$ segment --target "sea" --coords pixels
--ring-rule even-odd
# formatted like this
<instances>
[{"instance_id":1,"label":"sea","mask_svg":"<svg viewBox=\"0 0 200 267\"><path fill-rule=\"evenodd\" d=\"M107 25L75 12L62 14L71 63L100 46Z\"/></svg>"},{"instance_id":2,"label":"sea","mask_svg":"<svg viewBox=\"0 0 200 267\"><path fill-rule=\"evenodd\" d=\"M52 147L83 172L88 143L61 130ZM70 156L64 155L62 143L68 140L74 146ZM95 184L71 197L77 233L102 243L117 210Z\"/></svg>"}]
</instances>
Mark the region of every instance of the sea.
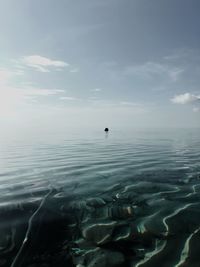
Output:
<instances>
[{"instance_id":1,"label":"sea","mask_svg":"<svg viewBox=\"0 0 200 267\"><path fill-rule=\"evenodd\" d=\"M140 267L200 267L200 129L112 129L107 133L102 129L90 129L84 130L70 129L65 131L41 134L0 134L0 267L100 267Z\"/></svg>"}]
</instances>

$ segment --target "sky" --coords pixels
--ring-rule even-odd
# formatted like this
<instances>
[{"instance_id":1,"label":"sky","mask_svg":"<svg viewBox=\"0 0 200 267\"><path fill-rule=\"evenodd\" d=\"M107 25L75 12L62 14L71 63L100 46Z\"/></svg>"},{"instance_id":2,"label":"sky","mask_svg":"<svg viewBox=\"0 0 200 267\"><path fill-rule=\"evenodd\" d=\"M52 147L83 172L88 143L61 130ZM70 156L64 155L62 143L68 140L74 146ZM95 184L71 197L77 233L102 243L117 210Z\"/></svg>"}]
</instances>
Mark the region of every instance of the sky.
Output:
<instances>
[{"instance_id":1,"label":"sky","mask_svg":"<svg viewBox=\"0 0 200 267\"><path fill-rule=\"evenodd\" d=\"M200 127L200 0L67 0L0 0L0 126L5 127L45 128L94 127L100 128L107 127Z\"/></svg>"}]
</instances>

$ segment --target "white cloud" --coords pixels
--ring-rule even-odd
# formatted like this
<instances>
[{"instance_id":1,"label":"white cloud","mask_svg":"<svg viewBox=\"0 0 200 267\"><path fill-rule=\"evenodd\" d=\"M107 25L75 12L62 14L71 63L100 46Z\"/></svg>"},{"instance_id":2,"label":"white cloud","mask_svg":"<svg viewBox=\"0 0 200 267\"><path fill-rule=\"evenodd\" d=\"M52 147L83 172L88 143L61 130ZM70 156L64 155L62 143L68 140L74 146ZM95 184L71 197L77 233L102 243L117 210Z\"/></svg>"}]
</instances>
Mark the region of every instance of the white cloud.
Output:
<instances>
[{"instance_id":1,"label":"white cloud","mask_svg":"<svg viewBox=\"0 0 200 267\"><path fill-rule=\"evenodd\" d=\"M19 93L23 94L25 96L45 96L54 95L66 92L64 90L56 89L50 89L42 88L38 88L30 87L32 88L21 89L17 89Z\"/></svg>"},{"instance_id":2,"label":"white cloud","mask_svg":"<svg viewBox=\"0 0 200 267\"><path fill-rule=\"evenodd\" d=\"M185 93L183 94L177 95L172 98L171 100L173 103L180 104L187 104L197 102L199 101L200 103L200 96L189 93Z\"/></svg>"},{"instance_id":3,"label":"white cloud","mask_svg":"<svg viewBox=\"0 0 200 267\"><path fill-rule=\"evenodd\" d=\"M68 67L69 65L69 64L63 61L54 60L38 55L33 55L24 57L23 58L21 61L22 63L37 70L37 71L44 72L49 72L50 70L50 68L54 68L54 69L59 71L60 70L65 67Z\"/></svg>"},{"instance_id":4,"label":"white cloud","mask_svg":"<svg viewBox=\"0 0 200 267\"><path fill-rule=\"evenodd\" d=\"M121 100L120 105L129 106L137 106L137 107L141 106L141 104L127 101L122 101Z\"/></svg>"},{"instance_id":5,"label":"white cloud","mask_svg":"<svg viewBox=\"0 0 200 267\"><path fill-rule=\"evenodd\" d=\"M37 88L31 87L24 88L8 86L8 85L1 88L0 89L0 97L1 101L5 103L5 102L9 103L14 101L15 103L20 102L20 103L25 99L30 99L38 97L42 97L61 94L65 92L64 90L56 89Z\"/></svg>"},{"instance_id":6,"label":"white cloud","mask_svg":"<svg viewBox=\"0 0 200 267\"><path fill-rule=\"evenodd\" d=\"M150 78L155 75L162 75L166 76L172 81L177 81L182 73L185 71L183 70L185 69L172 66L166 65L168 64L153 62L145 62L144 64L134 65L130 66L125 69L125 74L128 75L136 75L147 78Z\"/></svg>"},{"instance_id":7,"label":"white cloud","mask_svg":"<svg viewBox=\"0 0 200 267\"><path fill-rule=\"evenodd\" d=\"M80 71L79 68L73 68L69 71L72 73L78 73Z\"/></svg>"},{"instance_id":8,"label":"white cloud","mask_svg":"<svg viewBox=\"0 0 200 267\"><path fill-rule=\"evenodd\" d=\"M187 49L183 48L185 49L179 49L173 52L175 53L172 54L164 57L164 60L166 60L170 62L176 62L182 60L180 61L186 60L187 62L194 61L199 61L200 57L199 52L198 50L191 49Z\"/></svg>"},{"instance_id":9,"label":"white cloud","mask_svg":"<svg viewBox=\"0 0 200 267\"><path fill-rule=\"evenodd\" d=\"M22 106L26 105L26 106L34 103L38 103L40 101L37 101L39 97L47 97L53 95L58 95L63 93L65 91L57 89L36 88L30 87L32 88L24 88L14 87L7 85L2 86L4 87L0 87L0 117L6 117L11 115L14 116L17 111L22 108Z\"/></svg>"},{"instance_id":10,"label":"white cloud","mask_svg":"<svg viewBox=\"0 0 200 267\"><path fill-rule=\"evenodd\" d=\"M56 89L41 88L31 86L31 84L20 81L16 85L16 77L23 74L23 71L6 69L1 68L0 71L0 117L6 117L11 116L13 117L22 106L22 105L36 102L38 97L45 97L53 95L57 95L61 94L65 92L64 90Z\"/></svg>"},{"instance_id":11,"label":"white cloud","mask_svg":"<svg viewBox=\"0 0 200 267\"><path fill-rule=\"evenodd\" d=\"M149 106L139 103L123 101L109 100L104 99L92 98L90 97L88 100L90 106L97 108L105 109L130 110L132 113L133 111L136 113L145 113L149 111L150 106L148 105Z\"/></svg>"},{"instance_id":12,"label":"white cloud","mask_svg":"<svg viewBox=\"0 0 200 267\"><path fill-rule=\"evenodd\" d=\"M89 101L92 100L98 100L99 98L95 96L91 96L90 98L89 96Z\"/></svg>"},{"instance_id":13,"label":"white cloud","mask_svg":"<svg viewBox=\"0 0 200 267\"><path fill-rule=\"evenodd\" d=\"M3 84L7 82L12 75L12 72L9 71L5 69L0 69L0 84Z\"/></svg>"},{"instance_id":14,"label":"white cloud","mask_svg":"<svg viewBox=\"0 0 200 267\"><path fill-rule=\"evenodd\" d=\"M99 92L103 90L100 88L95 88L90 91L95 92Z\"/></svg>"},{"instance_id":15,"label":"white cloud","mask_svg":"<svg viewBox=\"0 0 200 267\"><path fill-rule=\"evenodd\" d=\"M180 68L173 68L175 69L168 70L168 74L172 81L177 81L182 73L184 72L184 70Z\"/></svg>"},{"instance_id":16,"label":"white cloud","mask_svg":"<svg viewBox=\"0 0 200 267\"><path fill-rule=\"evenodd\" d=\"M78 98L72 97L68 97L62 96L64 97L60 97L60 100L80 100Z\"/></svg>"},{"instance_id":17,"label":"white cloud","mask_svg":"<svg viewBox=\"0 0 200 267\"><path fill-rule=\"evenodd\" d=\"M1 86L6 84L15 76L19 75L23 75L23 71L21 70L10 70L3 68L1 68L0 71L0 84Z\"/></svg>"}]
</instances>

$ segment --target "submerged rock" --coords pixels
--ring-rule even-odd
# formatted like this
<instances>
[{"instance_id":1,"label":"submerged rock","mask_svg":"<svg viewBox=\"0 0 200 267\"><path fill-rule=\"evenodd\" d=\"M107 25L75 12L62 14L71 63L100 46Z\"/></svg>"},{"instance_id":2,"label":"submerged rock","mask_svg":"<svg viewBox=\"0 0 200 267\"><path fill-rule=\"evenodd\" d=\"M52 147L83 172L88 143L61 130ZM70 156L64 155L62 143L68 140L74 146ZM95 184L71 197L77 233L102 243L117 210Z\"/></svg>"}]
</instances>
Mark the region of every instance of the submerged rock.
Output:
<instances>
[{"instance_id":1,"label":"submerged rock","mask_svg":"<svg viewBox=\"0 0 200 267\"><path fill-rule=\"evenodd\" d=\"M131 230L130 226L126 225L118 227L117 228L115 232L115 235L113 237L113 241L118 241L125 240L129 239L131 234Z\"/></svg>"},{"instance_id":2,"label":"submerged rock","mask_svg":"<svg viewBox=\"0 0 200 267\"><path fill-rule=\"evenodd\" d=\"M105 205L106 203L102 198L96 197L98 198L90 198L86 200L86 204L89 206L97 208Z\"/></svg>"},{"instance_id":3,"label":"submerged rock","mask_svg":"<svg viewBox=\"0 0 200 267\"><path fill-rule=\"evenodd\" d=\"M122 187L120 183L118 183L113 185L112 185L106 188L107 189L103 192L113 192L113 191L121 189L121 187Z\"/></svg>"},{"instance_id":4,"label":"submerged rock","mask_svg":"<svg viewBox=\"0 0 200 267\"><path fill-rule=\"evenodd\" d=\"M109 217L115 219L125 219L129 217L132 217L133 215L133 208L129 205L124 205L122 206L116 205L109 208Z\"/></svg>"},{"instance_id":5,"label":"submerged rock","mask_svg":"<svg viewBox=\"0 0 200 267\"><path fill-rule=\"evenodd\" d=\"M88 258L87 265L89 267L115 267L120 266L124 263L125 259L123 254L119 252L102 249L98 249L100 250L96 250L88 254Z\"/></svg>"},{"instance_id":6,"label":"submerged rock","mask_svg":"<svg viewBox=\"0 0 200 267\"><path fill-rule=\"evenodd\" d=\"M114 227L116 224L116 222L111 222L107 223L97 223L84 227L83 231L82 232L83 237L88 241L92 242L96 244L103 244L109 241L111 238L114 228Z\"/></svg>"}]
</instances>

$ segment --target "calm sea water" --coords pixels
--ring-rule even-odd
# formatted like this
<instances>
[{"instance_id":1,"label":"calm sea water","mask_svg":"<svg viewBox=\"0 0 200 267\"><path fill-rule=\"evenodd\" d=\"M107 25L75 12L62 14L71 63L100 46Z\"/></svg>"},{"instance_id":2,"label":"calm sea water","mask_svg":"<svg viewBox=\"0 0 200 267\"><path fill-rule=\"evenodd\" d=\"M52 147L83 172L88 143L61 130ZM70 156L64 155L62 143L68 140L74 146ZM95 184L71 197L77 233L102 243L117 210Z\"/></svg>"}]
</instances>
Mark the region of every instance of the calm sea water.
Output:
<instances>
[{"instance_id":1,"label":"calm sea water","mask_svg":"<svg viewBox=\"0 0 200 267\"><path fill-rule=\"evenodd\" d=\"M107 134L102 131L72 131L43 136L35 135L29 136L1 135L0 144L0 266L6 267L27 266L75 266L79 267L88 266L115 266L194 267L200 266L200 135L200 129L156 130L111 131Z\"/></svg>"}]
</instances>

